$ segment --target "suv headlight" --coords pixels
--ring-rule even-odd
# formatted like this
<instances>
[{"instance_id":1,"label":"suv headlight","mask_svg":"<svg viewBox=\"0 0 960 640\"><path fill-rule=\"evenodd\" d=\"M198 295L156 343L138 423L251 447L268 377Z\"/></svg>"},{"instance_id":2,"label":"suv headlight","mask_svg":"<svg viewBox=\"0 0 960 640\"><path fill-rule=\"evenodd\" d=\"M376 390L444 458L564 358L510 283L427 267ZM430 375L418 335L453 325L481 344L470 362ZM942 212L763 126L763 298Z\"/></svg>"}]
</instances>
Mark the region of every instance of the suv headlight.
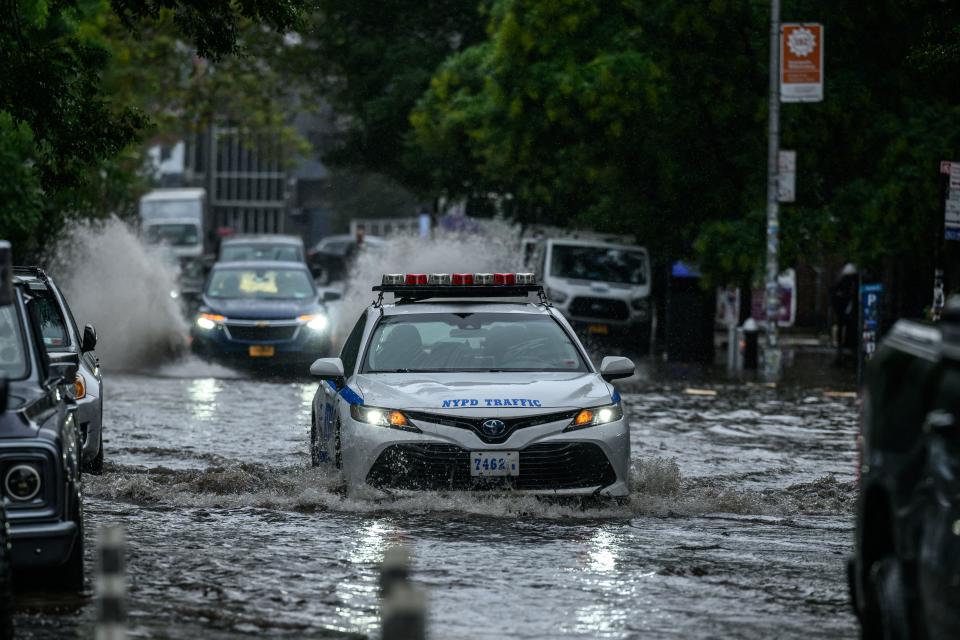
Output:
<instances>
[{"instance_id":1,"label":"suv headlight","mask_svg":"<svg viewBox=\"0 0 960 640\"><path fill-rule=\"evenodd\" d=\"M576 414L570 424L566 427L564 431L569 431L599 425L605 424L619 420L623 417L623 411L620 403L603 406L583 409Z\"/></svg>"},{"instance_id":2,"label":"suv headlight","mask_svg":"<svg viewBox=\"0 0 960 640\"><path fill-rule=\"evenodd\" d=\"M547 296L550 301L560 304L564 303L568 299L568 294L562 291L556 290L558 289L547 288Z\"/></svg>"},{"instance_id":3,"label":"suv headlight","mask_svg":"<svg viewBox=\"0 0 960 640\"><path fill-rule=\"evenodd\" d=\"M313 314L303 315L298 318L298 320L306 324L307 327L312 330L319 333L325 331L329 326L329 321L326 315L319 313Z\"/></svg>"},{"instance_id":4,"label":"suv headlight","mask_svg":"<svg viewBox=\"0 0 960 640\"><path fill-rule=\"evenodd\" d=\"M28 501L33 499L40 491L42 483L40 474L34 466L27 464L17 464L8 470L4 478L4 487L7 495L14 500L21 501Z\"/></svg>"},{"instance_id":5,"label":"suv headlight","mask_svg":"<svg viewBox=\"0 0 960 640\"><path fill-rule=\"evenodd\" d=\"M350 408L351 417L357 421L376 426L393 428L410 431L421 432L418 428L412 425L404 414L397 410L387 409L354 404Z\"/></svg>"},{"instance_id":6,"label":"suv headlight","mask_svg":"<svg viewBox=\"0 0 960 640\"><path fill-rule=\"evenodd\" d=\"M223 315L206 313L201 313L197 316L196 323L200 329L209 331L217 327L219 323L223 323L226 319Z\"/></svg>"}]
</instances>

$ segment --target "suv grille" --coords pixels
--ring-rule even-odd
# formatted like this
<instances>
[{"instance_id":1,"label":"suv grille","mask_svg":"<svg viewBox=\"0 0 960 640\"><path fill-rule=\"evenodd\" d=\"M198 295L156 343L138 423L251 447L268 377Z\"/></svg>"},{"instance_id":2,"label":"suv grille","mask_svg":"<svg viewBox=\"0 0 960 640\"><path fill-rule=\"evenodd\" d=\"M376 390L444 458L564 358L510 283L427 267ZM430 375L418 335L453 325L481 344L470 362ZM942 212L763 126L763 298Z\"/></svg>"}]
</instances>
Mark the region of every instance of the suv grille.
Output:
<instances>
[{"instance_id":1,"label":"suv grille","mask_svg":"<svg viewBox=\"0 0 960 640\"><path fill-rule=\"evenodd\" d=\"M532 445L519 451L519 475L514 477L475 480L469 473L470 452L455 445L437 443L433 444L410 444L392 445L383 451L368 474L367 482L374 486L399 489L442 490L486 489L512 488L519 490L552 490L606 486L616 481L615 471L600 448L591 443L545 443Z\"/></svg>"},{"instance_id":2,"label":"suv grille","mask_svg":"<svg viewBox=\"0 0 960 640\"><path fill-rule=\"evenodd\" d=\"M239 325L227 323L226 326L232 339L242 341L259 342L291 340L294 336L298 328L298 325L269 325L261 327L246 325Z\"/></svg>"},{"instance_id":3,"label":"suv grille","mask_svg":"<svg viewBox=\"0 0 960 640\"><path fill-rule=\"evenodd\" d=\"M578 297L573 299L569 307L569 312L574 315L583 317L592 318L614 320L625 320L629 319L629 309L626 303L620 300L590 297Z\"/></svg>"}]
</instances>

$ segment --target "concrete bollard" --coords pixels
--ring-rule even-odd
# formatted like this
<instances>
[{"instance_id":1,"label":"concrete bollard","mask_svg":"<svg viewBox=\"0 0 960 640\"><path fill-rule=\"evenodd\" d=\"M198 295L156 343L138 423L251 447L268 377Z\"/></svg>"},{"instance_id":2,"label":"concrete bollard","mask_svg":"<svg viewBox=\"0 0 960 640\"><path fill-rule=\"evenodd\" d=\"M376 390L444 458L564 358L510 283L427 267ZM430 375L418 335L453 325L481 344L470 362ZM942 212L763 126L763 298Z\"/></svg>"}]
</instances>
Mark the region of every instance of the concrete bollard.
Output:
<instances>
[{"instance_id":1,"label":"concrete bollard","mask_svg":"<svg viewBox=\"0 0 960 640\"><path fill-rule=\"evenodd\" d=\"M126 623L126 587L125 564L125 544L123 528L119 526L103 526L99 531L97 543L97 573L95 587L95 596L97 604L97 620L94 640L125 640L127 636Z\"/></svg>"},{"instance_id":2,"label":"concrete bollard","mask_svg":"<svg viewBox=\"0 0 960 640\"><path fill-rule=\"evenodd\" d=\"M382 640L424 640L426 636L426 606L424 594L412 586L409 582L410 553L403 547L390 547L385 553L380 576L380 592L382 600L381 610L382 629L381 636Z\"/></svg>"}]
</instances>

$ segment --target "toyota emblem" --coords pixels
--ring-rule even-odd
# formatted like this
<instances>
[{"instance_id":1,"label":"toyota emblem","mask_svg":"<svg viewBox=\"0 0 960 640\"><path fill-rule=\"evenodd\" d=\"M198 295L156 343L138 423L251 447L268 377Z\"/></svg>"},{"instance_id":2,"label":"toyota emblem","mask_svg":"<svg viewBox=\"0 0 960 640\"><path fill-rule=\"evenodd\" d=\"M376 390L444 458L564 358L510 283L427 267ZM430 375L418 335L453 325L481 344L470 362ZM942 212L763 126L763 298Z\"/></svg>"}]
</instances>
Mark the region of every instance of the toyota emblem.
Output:
<instances>
[{"instance_id":1,"label":"toyota emblem","mask_svg":"<svg viewBox=\"0 0 960 640\"><path fill-rule=\"evenodd\" d=\"M506 429L506 425L502 420L496 419L489 419L482 422L481 427L482 431L488 436L495 437L502 435Z\"/></svg>"}]
</instances>

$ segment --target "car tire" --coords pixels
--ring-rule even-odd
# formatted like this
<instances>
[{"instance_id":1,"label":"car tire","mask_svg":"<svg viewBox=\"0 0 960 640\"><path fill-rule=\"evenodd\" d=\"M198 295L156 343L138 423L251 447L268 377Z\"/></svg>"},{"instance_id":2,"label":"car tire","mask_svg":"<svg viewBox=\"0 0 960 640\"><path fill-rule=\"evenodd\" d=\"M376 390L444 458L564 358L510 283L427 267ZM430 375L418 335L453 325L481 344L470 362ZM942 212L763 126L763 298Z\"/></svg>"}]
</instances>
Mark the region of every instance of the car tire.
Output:
<instances>
[{"instance_id":1,"label":"car tire","mask_svg":"<svg viewBox=\"0 0 960 640\"><path fill-rule=\"evenodd\" d=\"M84 470L94 475L101 475L103 471L104 457L102 431L99 437L99 446L97 455L92 461L84 466Z\"/></svg>"},{"instance_id":2,"label":"car tire","mask_svg":"<svg viewBox=\"0 0 960 640\"><path fill-rule=\"evenodd\" d=\"M910 628L906 586L901 565L893 556L886 556L873 564L870 570L868 588L876 606L877 624L872 625L868 636L865 632L864 637L870 640L907 640L912 637Z\"/></svg>"},{"instance_id":3,"label":"car tire","mask_svg":"<svg viewBox=\"0 0 960 640\"><path fill-rule=\"evenodd\" d=\"M310 447L311 467L319 467L321 461L315 420L315 416L311 415L311 434Z\"/></svg>"},{"instance_id":4,"label":"car tire","mask_svg":"<svg viewBox=\"0 0 960 640\"><path fill-rule=\"evenodd\" d=\"M334 460L336 469L342 469L342 459L341 444L340 423L338 419L335 426L335 449Z\"/></svg>"}]
</instances>

